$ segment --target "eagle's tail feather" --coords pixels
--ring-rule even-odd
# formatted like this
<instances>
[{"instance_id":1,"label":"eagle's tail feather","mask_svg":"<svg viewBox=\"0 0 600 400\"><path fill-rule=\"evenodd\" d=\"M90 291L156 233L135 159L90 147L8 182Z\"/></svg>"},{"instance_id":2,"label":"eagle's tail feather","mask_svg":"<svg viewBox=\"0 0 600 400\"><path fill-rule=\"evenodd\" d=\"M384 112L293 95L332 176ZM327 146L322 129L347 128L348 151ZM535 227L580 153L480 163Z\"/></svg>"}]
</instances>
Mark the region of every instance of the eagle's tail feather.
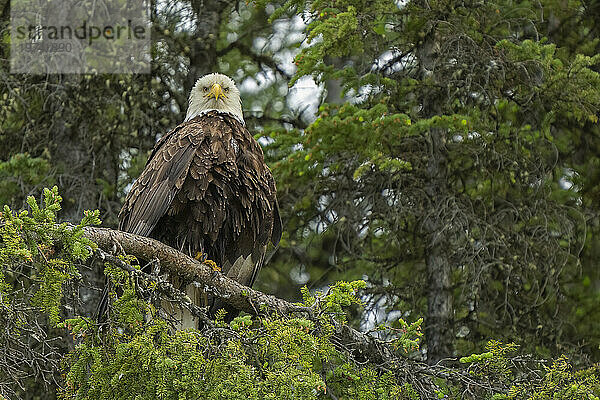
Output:
<instances>
[{"instance_id":1,"label":"eagle's tail feather","mask_svg":"<svg viewBox=\"0 0 600 400\"><path fill-rule=\"evenodd\" d=\"M256 253L248 255L247 257L241 256L229 267L226 262L223 269L227 277L240 283L247 286L252 286L257 272L261 267L263 262L266 246L263 247L265 248L258 252L258 258ZM212 298L210 302L210 315L214 317L214 316L218 310L223 309L227 312L225 317L225 321L231 321L238 315L239 311L229 305L219 298Z\"/></svg>"},{"instance_id":2,"label":"eagle's tail feather","mask_svg":"<svg viewBox=\"0 0 600 400\"><path fill-rule=\"evenodd\" d=\"M194 316L190 311L171 302L166 301L162 301L161 305L164 310L177 321L175 327L177 330L181 330L191 328L197 329L199 326L199 322L198 317ZM204 297L204 291L193 284L189 284L185 286L185 292L193 304L199 305L206 304L206 300ZM177 287L176 282L172 283Z\"/></svg>"}]
</instances>

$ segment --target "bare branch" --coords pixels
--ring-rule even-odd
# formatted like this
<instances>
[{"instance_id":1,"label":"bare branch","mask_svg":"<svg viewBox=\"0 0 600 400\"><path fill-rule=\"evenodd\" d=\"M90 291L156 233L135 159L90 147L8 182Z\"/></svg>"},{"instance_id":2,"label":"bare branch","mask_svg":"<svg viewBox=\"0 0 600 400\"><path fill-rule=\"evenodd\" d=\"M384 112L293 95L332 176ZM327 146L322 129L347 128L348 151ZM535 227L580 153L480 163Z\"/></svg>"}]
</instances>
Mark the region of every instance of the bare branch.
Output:
<instances>
[{"instance_id":1,"label":"bare branch","mask_svg":"<svg viewBox=\"0 0 600 400\"><path fill-rule=\"evenodd\" d=\"M222 298L225 302L238 309L255 315L261 312L276 312L282 315L293 313L302 312L310 314L311 310L309 308L293 304L286 301L242 285L220 273L215 273L210 263L198 261L156 240L133 234L106 228L86 227L84 235L104 250L110 253L115 241L119 243L125 252L147 260L158 259L162 268L168 272L181 276L185 279L196 281L204 286L204 290L215 296Z\"/></svg>"},{"instance_id":2,"label":"bare branch","mask_svg":"<svg viewBox=\"0 0 600 400\"><path fill-rule=\"evenodd\" d=\"M290 118L282 117L278 118L265 115L262 112L261 115L251 115L252 111L249 111L247 116L245 118L247 122L254 121L259 124L262 124L270 122L276 122L280 124L288 124L292 126L297 129L306 129L308 125L303 121L299 116L295 118Z\"/></svg>"},{"instance_id":3,"label":"bare branch","mask_svg":"<svg viewBox=\"0 0 600 400\"><path fill-rule=\"evenodd\" d=\"M234 41L228 45L228 46L217 52L217 56L220 57L224 55L235 49L239 50L241 54L248 57L258 64L260 68L266 66L277 72L282 76L288 80L292 77L278 65L276 61L272 58L263 54L258 54L254 52L251 48L244 44L238 41Z\"/></svg>"}]
</instances>

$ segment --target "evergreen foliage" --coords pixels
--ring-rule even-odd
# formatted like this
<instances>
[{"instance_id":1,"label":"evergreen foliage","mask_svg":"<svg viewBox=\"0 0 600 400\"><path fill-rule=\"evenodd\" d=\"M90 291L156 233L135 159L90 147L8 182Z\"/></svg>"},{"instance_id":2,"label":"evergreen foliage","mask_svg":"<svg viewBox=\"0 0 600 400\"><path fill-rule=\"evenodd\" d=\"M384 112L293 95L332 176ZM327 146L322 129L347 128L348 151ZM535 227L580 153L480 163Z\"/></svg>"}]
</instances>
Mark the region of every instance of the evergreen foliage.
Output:
<instances>
[{"instance_id":1,"label":"evergreen foliage","mask_svg":"<svg viewBox=\"0 0 600 400\"><path fill-rule=\"evenodd\" d=\"M282 242L284 260L298 260L299 248L323 248L317 254L310 250L300 260L316 286L339 277L366 278L368 285L364 293L370 306L398 310L414 321L423 315L434 321L436 297L449 304L438 327L446 324L446 355L482 349L491 335L503 340L527 343L527 350L547 355L578 350L565 344L565 337L590 339L586 351L596 352L599 339L595 333L565 323L571 318L569 298L582 291L580 255L589 237L587 210L574 206L581 200L580 175L559 155L573 152L586 127L596 132L600 105L600 56L587 48L571 53L542 35L548 23L534 4L497 1L412 1L400 6L394 1L290 0L271 16L272 20L292 12L302 14L306 21L307 44L294 60L298 68L294 80L307 74L323 85L335 80L343 86L344 104L322 104L315 121L303 130L274 130L270 147L283 204L288 208L288 238ZM544 15L566 12L553 2L543 2ZM431 289L439 279L447 279L445 286Z\"/></svg>"},{"instance_id":2,"label":"evergreen foliage","mask_svg":"<svg viewBox=\"0 0 600 400\"><path fill-rule=\"evenodd\" d=\"M4 349L0 358L0 393L8 395L23 387L26 378L32 377L41 382L47 383L58 377L65 344L57 340L60 332L53 328L58 327L64 315L63 300L67 298L73 299L73 295L64 293L73 288L72 283L81 279L81 262L90 256L95 245L83 236L83 227L100 223L98 211L86 212L80 223L76 227L57 223L56 214L60 209L61 198L56 187L43 190L44 199L41 207L31 195L26 201L30 209L16 212L5 205L0 215L0 326L2 330L0 337L0 347Z\"/></svg>"},{"instance_id":3,"label":"evergreen foliage","mask_svg":"<svg viewBox=\"0 0 600 400\"><path fill-rule=\"evenodd\" d=\"M327 387L345 398L395 398L409 389L396 385L391 374L379 375L375 370L349 362L348 357L336 350L329 339L332 329L325 323L317 327L312 321L299 318L284 319L273 317L253 321L247 316L238 317L229 324L217 321L218 328L209 335L191 330L173 332L164 321L154 318L145 322L138 312L136 317L124 318L111 334L110 344L102 346L98 342L94 326L82 319L65 321L73 334L81 340L75 352L70 357L64 398L96 398L187 399L191 398L222 399L317 399L326 393ZM318 299L324 304L339 308L340 298L351 299L352 293L337 290ZM132 316L136 314L123 309L137 305L122 303L116 307L116 312Z\"/></svg>"},{"instance_id":4,"label":"evergreen foliage","mask_svg":"<svg viewBox=\"0 0 600 400\"><path fill-rule=\"evenodd\" d=\"M1 279L2 342L14 347L15 338L28 334L36 312L42 312L57 329L52 330L54 335L65 329L72 337L73 349L60 358L63 375L59 398L82 399L198 399L315 399L333 396L342 399L427 399L434 395L439 398L546 399L597 398L600 388L597 367L574 371L565 355L549 363L517 355L517 345L490 341L484 353L464 357L460 360L468 369L444 368L439 370L411 361L418 353L421 320L409 325L400 319L401 329L379 326L378 331L389 330L390 340L381 343L400 357L391 365L381 365L359 362L359 358L336 342L334 324L346 321L345 307L361 303L355 294L366 286L364 281L338 282L325 293L302 290L304 306L310 307L318 318L267 316L256 318L244 314L228 324L217 318L215 327L198 330L173 331L168 322L157 316L156 309L139 296L149 290L127 274L108 264L106 272L120 290L111 312L109 325L99 325L93 319L83 316L68 318L58 308L67 297L62 289L71 281L80 280L79 262L90 257L95 246L81 235L83 227L100 223L97 212L87 212L79 225L74 227L56 223L56 213L60 208L61 199L55 187L44 191L44 203L41 207L31 198L27 200L31 211L13 212L6 206L2 214ZM0 389L7 397L12 395L6 378L20 379L19 364L5 358L0 361L4 366ZM31 290L22 290L23 280L13 279L17 270L22 272L31 268ZM32 362L47 362L46 354L31 352ZM422 368L420 378L415 381L415 368ZM120 256L128 264L135 258Z\"/></svg>"}]
</instances>

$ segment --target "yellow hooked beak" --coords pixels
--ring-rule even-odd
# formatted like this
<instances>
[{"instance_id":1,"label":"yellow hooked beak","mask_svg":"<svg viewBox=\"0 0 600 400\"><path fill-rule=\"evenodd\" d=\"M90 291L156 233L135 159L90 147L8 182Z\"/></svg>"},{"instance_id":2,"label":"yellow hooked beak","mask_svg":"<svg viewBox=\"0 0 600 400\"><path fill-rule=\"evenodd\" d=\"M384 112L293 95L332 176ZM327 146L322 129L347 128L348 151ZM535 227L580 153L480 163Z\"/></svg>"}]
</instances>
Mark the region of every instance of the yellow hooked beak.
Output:
<instances>
[{"instance_id":1,"label":"yellow hooked beak","mask_svg":"<svg viewBox=\"0 0 600 400\"><path fill-rule=\"evenodd\" d=\"M217 101L221 97L222 99L226 99L227 97L224 92L221 86L217 83L216 83L214 84L213 84L207 96L209 98L214 97Z\"/></svg>"}]
</instances>

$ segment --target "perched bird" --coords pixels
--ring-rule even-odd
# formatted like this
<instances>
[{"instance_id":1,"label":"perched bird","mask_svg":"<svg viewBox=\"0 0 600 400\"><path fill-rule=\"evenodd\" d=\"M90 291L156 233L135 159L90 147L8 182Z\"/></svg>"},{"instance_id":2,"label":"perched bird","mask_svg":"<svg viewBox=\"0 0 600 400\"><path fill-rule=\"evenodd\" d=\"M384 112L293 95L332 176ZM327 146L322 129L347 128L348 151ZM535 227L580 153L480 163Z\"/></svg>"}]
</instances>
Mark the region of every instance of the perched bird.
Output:
<instances>
[{"instance_id":1,"label":"perched bird","mask_svg":"<svg viewBox=\"0 0 600 400\"><path fill-rule=\"evenodd\" d=\"M119 214L120 230L154 238L193 257L206 257L216 263L225 275L247 286L251 286L263 264L268 241L277 246L282 232L274 179L264 160L262 149L245 126L239 91L232 80L225 75L214 73L199 78L191 91L185 121L160 139L155 146L143 171L132 187ZM175 277L169 277L175 284L185 291L195 304L202 305L208 300L209 311L212 316L220 308L225 308L229 320L238 313L218 299L204 296L200 289ZM181 311L182 328L197 327L197 323L188 312Z\"/></svg>"}]
</instances>

